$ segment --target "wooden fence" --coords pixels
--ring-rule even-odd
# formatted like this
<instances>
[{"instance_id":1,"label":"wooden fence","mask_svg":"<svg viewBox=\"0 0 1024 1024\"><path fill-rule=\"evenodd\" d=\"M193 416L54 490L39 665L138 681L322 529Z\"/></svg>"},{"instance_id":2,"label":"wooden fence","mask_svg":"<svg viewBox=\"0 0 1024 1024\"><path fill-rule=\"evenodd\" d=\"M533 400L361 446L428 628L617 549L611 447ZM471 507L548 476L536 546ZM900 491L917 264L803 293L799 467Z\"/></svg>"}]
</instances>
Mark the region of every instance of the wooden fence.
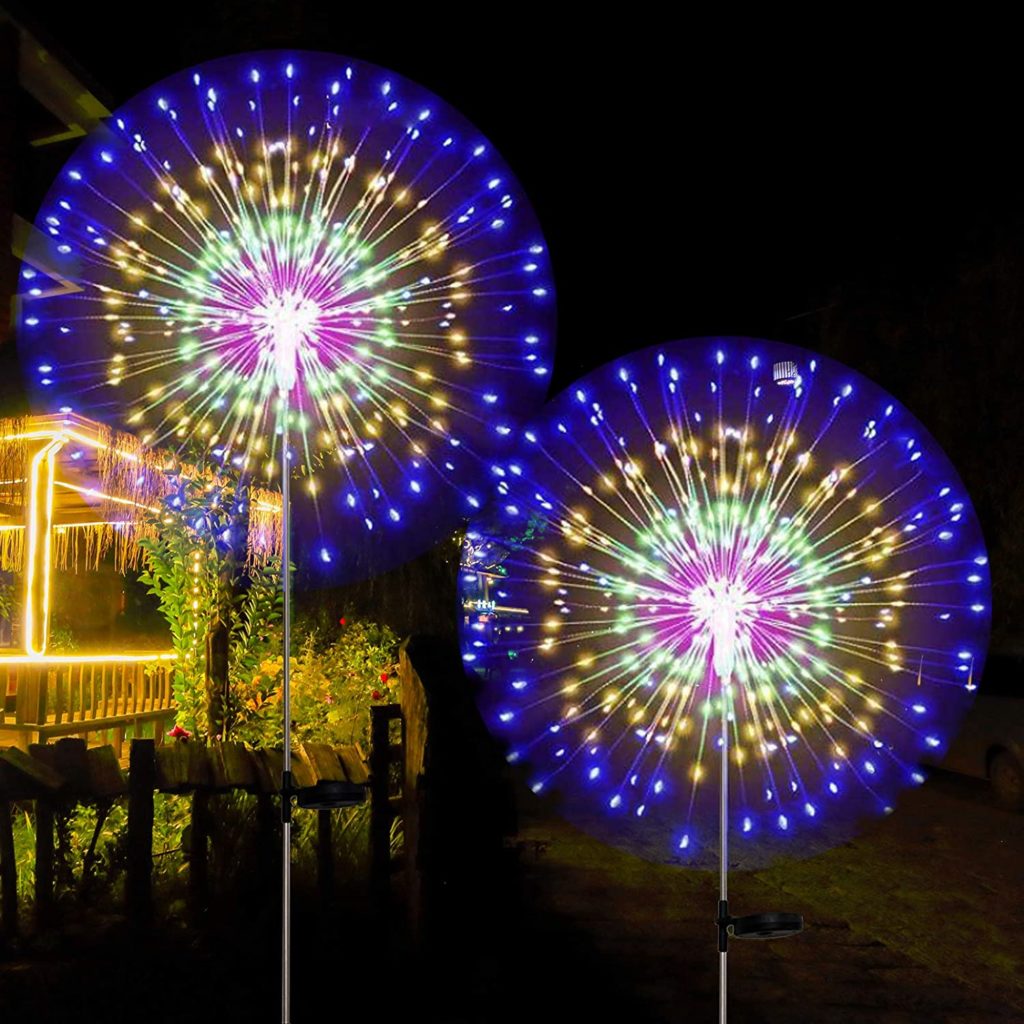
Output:
<instances>
[{"instance_id":1,"label":"wooden fence","mask_svg":"<svg viewBox=\"0 0 1024 1024\"><path fill-rule=\"evenodd\" d=\"M305 788L325 779L367 785L370 798L370 868L378 908L385 909L399 888L403 892L412 933L422 938L471 919L482 891L491 891L509 866L507 838L515 832L514 812L502 757L478 716L456 648L417 638L400 649L400 703L371 707L371 748L367 762L358 748L306 744L296 747L293 768L296 786ZM191 794L191 826L188 831L189 904L199 915L207 900L207 853L211 832L209 801L213 794L236 790L256 794L260 851L272 850L280 816L281 751L253 751L231 742L206 746L189 741L157 746L153 739L132 740L127 776L112 745L88 748L82 739L62 739L53 744L0 751L0 908L5 931L17 928L17 885L10 811L11 802L34 801L37 810L35 908L39 921L47 922L54 898L54 813L73 802L91 802L101 809L127 797L128 813L126 907L130 920L145 923L152 915L153 813L155 792ZM317 884L326 895L332 886L331 811L318 810Z\"/></svg>"},{"instance_id":2,"label":"wooden fence","mask_svg":"<svg viewBox=\"0 0 1024 1024\"><path fill-rule=\"evenodd\" d=\"M0 736L26 752L31 745L66 736L81 736L109 732L116 757L121 758L126 730L130 729L137 738L146 723L154 723L154 737L160 742L164 732L163 723L173 720L172 665L169 661L146 661L140 658L117 659L85 656L64 662L48 658L40 661L0 658Z\"/></svg>"},{"instance_id":3,"label":"wooden fence","mask_svg":"<svg viewBox=\"0 0 1024 1024\"><path fill-rule=\"evenodd\" d=\"M411 934L436 951L446 947L439 935L466 923L479 910L481 893L505 886L512 865L506 839L516 832L514 803L501 752L482 723L456 645L432 638L414 637L401 646L399 661L399 704L371 708L371 861L378 904L388 901L394 881L400 881ZM401 826L401 851L391 850L392 826L397 818Z\"/></svg>"},{"instance_id":4,"label":"wooden fence","mask_svg":"<svg viewBox=\"0 0 1024 1024\"><path fill-rule=\"evenodd\" d=\"M88 748L82 739L64 738L51 745L32 744L27 753L16 748L0 750L0 908L3 930L8 936L17 932L19 911L11 809L11 803L35 803L35 911L37 922L45 926L51 919L54 895L54 822L58 811L76 803L93 803L99 810L97 827L86 856L86 868L93 857L103 817L114 801L127 797L128 809L125 901L129 920L144 925L152 916L154 792L192 795L189 837L189 904L198 917L208 898L207 859L211 827L208 801L213 794L239 790L257 795L257 827L263 834L260 849L274 849L273 836L280 817L278 801L283 759L282 750L252 751L239 744L226 743L207 746L186 741L157 747L153 739L132 740L128 775L124 774L112 745ZM324 779L367 786L369 779L360 749L303 743L294 749L292 767L295 786L305 789ZM327 897L333 885L331 811L318 810L318 885Z\"/></svg>"}]
</instances>

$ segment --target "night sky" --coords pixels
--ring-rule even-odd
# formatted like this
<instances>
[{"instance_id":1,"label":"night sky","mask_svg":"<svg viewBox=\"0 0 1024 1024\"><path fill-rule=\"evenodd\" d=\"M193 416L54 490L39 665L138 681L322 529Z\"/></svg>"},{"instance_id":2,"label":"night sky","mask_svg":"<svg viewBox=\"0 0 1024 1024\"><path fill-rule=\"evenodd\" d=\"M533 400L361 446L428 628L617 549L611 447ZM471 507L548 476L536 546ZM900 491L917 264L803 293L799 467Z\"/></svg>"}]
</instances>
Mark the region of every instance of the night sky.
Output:
<instances>
[{"instance_id":1,"label":"night sky","mask_svg":"<svg viewBox=\"0 0 1024 1024\"><path fill-rule=\"evenodd\" d=\"M579 9L578 22L545 7L368 9L234 1L199 4L90 4L44 18L26 4L7 5L112 108L165 75L205 59L251 49L289 47L330 50L383 64L426 85L468 116L503 153L533 201L550 246L560 309L554 390L614 356L671 338L713 334L747 334L795 342L837 357L887 387L927 425L956 464L979 510L993 558L996 632L1005 644L1021 633L1014 621L1024 607L1024 547L1019 522L1024 514L1024 481L1016 469L1024 444L1019 382L1024 368L1024 187L1013 62L975 47L965 33L939 40L933 25L898 34L893 25L845 27L814 38L813 26L745 25L743 43L736 30L620 13L615 21ZM36 150L20 165L16 209L29 220L74 143ZM20 112L29 127L36 111Z\"/></svg>"}]
</instances>

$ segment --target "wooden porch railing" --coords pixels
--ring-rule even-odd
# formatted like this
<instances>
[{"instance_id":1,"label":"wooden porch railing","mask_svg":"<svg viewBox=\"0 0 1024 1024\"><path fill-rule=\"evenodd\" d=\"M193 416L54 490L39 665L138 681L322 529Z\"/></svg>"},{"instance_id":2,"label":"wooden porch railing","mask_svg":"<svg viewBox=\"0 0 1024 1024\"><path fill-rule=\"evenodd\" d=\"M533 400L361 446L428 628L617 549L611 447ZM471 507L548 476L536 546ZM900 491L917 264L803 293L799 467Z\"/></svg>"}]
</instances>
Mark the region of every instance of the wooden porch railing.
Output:
<instances>
[{"instance_id":1,"label":"wooden porch railing","mask_svg":"<svg viewBox=\"0 0 1024 1024\"><path fill-rule=\"evenodd\" d=\"M26 657L0 657L0 692L5 696L0 711L0 744L6 739L22 749L63 735L89 738L89 734L110 732L116 755L120 758L126 729L131 727L135 736L139 736L143 723L154 722L154 737L159 744L163 734L162 724L175 716L172 688L172 654L146 654Z\"/></svg>"}]
</instances>

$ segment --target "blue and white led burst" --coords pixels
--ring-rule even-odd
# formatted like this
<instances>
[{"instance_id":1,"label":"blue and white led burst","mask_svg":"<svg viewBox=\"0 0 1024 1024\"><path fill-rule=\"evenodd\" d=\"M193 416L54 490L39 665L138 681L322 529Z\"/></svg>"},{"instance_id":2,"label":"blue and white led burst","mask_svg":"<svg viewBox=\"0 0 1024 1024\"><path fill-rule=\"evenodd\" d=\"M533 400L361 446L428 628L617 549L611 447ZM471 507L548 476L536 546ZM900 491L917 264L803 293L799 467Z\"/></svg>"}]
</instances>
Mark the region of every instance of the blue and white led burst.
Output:
<instances>
[{"instance_id":1,"label":"blue and white led burst","mask_svg":"<svg viewBox=\"0 0 1024 1024\"><path fill-rule=\"evenodd\" d=\"M20 342L36 409L66 409L118 423L153 444L198 444L217 458L272 477L281 425L280 391L290 390L288 436L297 440L292 458L320 509L325 537L309 539L313 560L344 575L352 552L376 543L387 561L406 557L479 507L483 460L509 448L514 417L535 409L547 391L555 309L547 249L531 207L505 162L471 124L425 88L379 67L329 54L262 52L217 60L171 77L131 99L77 149L43 202L22 274Z\"/></svg>"},{"instance_id":2,"label":"blue and white led burst","mask_svg":"<svg viewBox=\"0 0 1024 1024\"><path fill-rule=\"evenodd\" d=\"M870 810L889 811L899 788L921 781L920 761L942 754L980 676L989 630L989 566L981 533L964 486L933 438L901 404L848 367L789 345L728 337L673 343L636 353L585 377L547 405L535 424L520 433L522 456L492 464L496 509L473 524L463 557L463 658L480 677L485 713L536 791L557 794L569 814L614 827L614 839L644 852L690 859L704 846L716 847L722 700L730 717L732 829L741 838L823 833Z\"/></svg>"}]
</instances>

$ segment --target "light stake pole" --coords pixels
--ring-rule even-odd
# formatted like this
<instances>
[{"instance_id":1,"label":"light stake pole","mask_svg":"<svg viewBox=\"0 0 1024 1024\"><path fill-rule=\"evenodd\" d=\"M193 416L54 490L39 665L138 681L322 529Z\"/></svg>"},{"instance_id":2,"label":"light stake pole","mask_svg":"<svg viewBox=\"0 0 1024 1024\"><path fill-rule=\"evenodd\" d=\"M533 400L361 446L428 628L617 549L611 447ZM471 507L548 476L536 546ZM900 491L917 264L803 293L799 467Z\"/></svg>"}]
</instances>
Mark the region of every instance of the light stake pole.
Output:
<instances>
[{"instance_id":1,"label":"light stake pole","mask_svg":"<svg viewBox=\"0 0 1024 1024\"><path fill-rule=\"evenodd\" d=\"M708 621L712 636L712 666L719 683L721 736L720 741L720 779L719 810L720 854L719 937L719 1024L725 1024L727 1017L727 929L723 929L721 922L728 919L728 820L729 798L729 702L731 694L731 680L734 667L740 605L735 588L724 578L711 582Z\"/></svg>"},{"instance_id":2,"label":"light stake pole","mask_svg":"<svg viewBox=\"0 0 1024 1024\"><path fill-rule=\"evenodd\" d=\"M281 1023L291 1024L291 844L292 800L296 799L301 808L313 810L332 810L359 805L365 801L365 787L358 783L334 780L320 780L310 787L300 789L295 786L291 770L290 654L292 617L290 579L291 556L290 529L291 522L289 436L289 415L292 393L298 380L300 343L314 341L307 310L296 304L294 296L289 294L277 305L273 337L273 361L281 414L282 567L281 571L284 655L282 688L283 720L283 759L281 793L282 839Z\"/></svg>"},{"instance_id":3,"label":"light stake pole","mask_svg":"<svg viewBox=\"0 0 1024 1024\"><path fill-rule=\"evenodd\" d=\"M741 612L755 610L745 596L743 587L723 578L712 581L703 600L712 642L712 665L719 684L721 711L719 822L720 868L720 892L717 917L719 964L719 1024L727 1024L728 937L765 939L786 937L798 933L803 927L802 917L798 914L774 912L732 918L728 908L729 733L732 687Z\"/></svg>"},{"instance_id":4,"label":"light stake pole","mask_svg":"<svg viewBox=\"0 0 1024 1024\"><path fill-rule=\"evenodd\" d=\"M291 823L292 813L291 798L293 787L291 771L290 720L290 645L291 623L290 566L290 478L288 452L288 419L289 395L287 391L281 391L283 423L281 455L282 488L282 547L283 639L284 653L282 695L284 723L282 795L282 1024L290 1024L291 938Z\"/></svg>"},{"instance_id":5,"label":"light stake pole","mask_svg":"<svg viewBox=\"0 0 1024 1024\"><path fill-rule=\"evenodd\" d=\"M292 798L296 794L291 771L290 656L291 621L290 564L290 514L289 416L290 396L298 380L300 343L310 331L311 323L293 293L288 293L270 307L273 332L272 357L281 413L282 566L281 570L283 605L283 673L282 688L283 720L283 757L281 807L282 811L282 930L281 943L282 965L281 992L282 1024L290 1024L291 948L291 846Z\"/></svg>"},{"instance_id":6,"label":"light stake pole","mask_svg":"<svg viewBox=\"0 0 1024 1024\"><path fill-rule=\"evenodd\" d=\"M728 919L728 809L729 805L728 758L729 747L728 728L728 704L731 675L721 680L721 771L719 821L720 835L720 879L719 920ZM727 932L720 929L719 936L719 1024L727 1024Z\"/></svg>"}]
</instances>

